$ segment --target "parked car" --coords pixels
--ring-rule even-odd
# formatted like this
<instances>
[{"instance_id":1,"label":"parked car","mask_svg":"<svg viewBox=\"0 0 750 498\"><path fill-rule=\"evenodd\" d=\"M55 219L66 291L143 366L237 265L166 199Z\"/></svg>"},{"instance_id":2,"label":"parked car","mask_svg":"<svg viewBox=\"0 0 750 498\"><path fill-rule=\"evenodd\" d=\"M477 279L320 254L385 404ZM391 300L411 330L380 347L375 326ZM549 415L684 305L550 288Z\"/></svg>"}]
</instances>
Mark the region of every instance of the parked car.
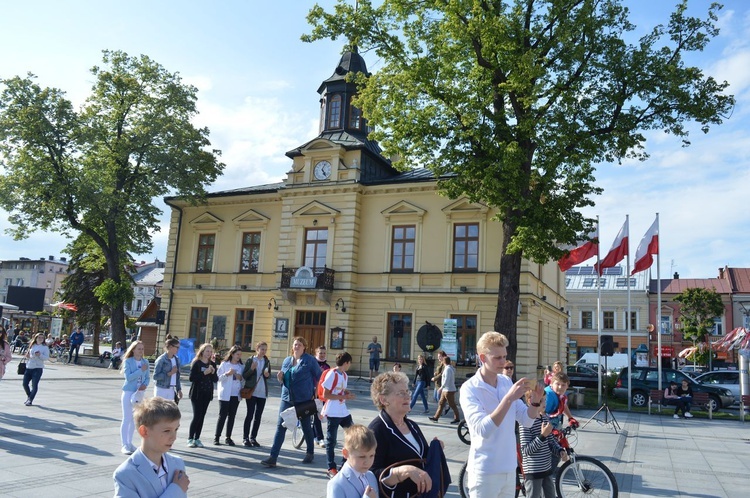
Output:
<instances>
[{"instance_id":1,"label":"parked car","mask_svg":"<svg viewBox=\"0 0 750 498\"><path fill-rule=\"evenodd\" d=\"M694 378L701 374L707 372L708 368L703 366L697 365L687 365L680 368L680 371L689 375Z\"/></svg>"},{"instance_id":2,"label":"parked car","mask_svg":"<svg viewBox=\"0 0 750 498\"><path fill-rule=\"evenodd\" d=\"M633 406L642 407L647 405L650 391L658 389L658 372L656 367L635 367L631 369L625 368L621 370L618 376L613 393L616 398L627 399L628 393L628 382L631 382L631 401ZM669 368L662 368L662 390L666 388L673 379L679 386L683 380L687 379L692 388L693 392L708 392L712 405L712 410L717 411L722 408L731 406L734 402L735 398L731 391L725 388L700 383L683 372Z\"/></svg>"},{"instance_id":3,"label":"parked car","mask_svg":"<svg viewBox=\"0 0 750 498\"><path fill-rule=\"evenodd\" d=\"M570 382L570 386L590 387L597 388L598 386L598 372L589 366L581 365L567 366L567 372ZM604 385L604 378L603 383Z\"/></svg>"},{"instance_id":4,"label":"parked car","mask_svg":"<svg viewBox=\"0 0 750 498\"><path fill-rule=\"evenodd\" d=\"M696 377L696 379L699 383L728 389L735 397L735 401L739 403L740 397L740 384L739 371L733 370L735 371L713 371L702 374Z\"/></svg>"}]
</instances>

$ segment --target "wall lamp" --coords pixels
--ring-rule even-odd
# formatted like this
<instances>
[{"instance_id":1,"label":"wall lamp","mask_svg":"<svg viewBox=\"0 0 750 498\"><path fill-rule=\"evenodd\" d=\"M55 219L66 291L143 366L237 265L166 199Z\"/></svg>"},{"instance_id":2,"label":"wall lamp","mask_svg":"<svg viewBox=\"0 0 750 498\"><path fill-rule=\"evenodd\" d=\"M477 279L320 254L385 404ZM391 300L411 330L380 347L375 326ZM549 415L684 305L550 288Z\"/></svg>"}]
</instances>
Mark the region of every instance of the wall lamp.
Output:
<instances>
[{"instance_id":1,"label":"wall lamp","mask_svg":"<svg viewBox=\"0 0 750 498\"><path fill-rule=\"evenodd\" d=\"M396 286L395 288L396 292L402 292L403 289L402 286Z\"/></svg>"},{"instance_id":2,"label":"wall lamp","mask_svg":"<svg viewBox=\"0 0 750 498\"><path fill-rule=\"evenodd\" d=\"M268 304L268 309L270 310L272 309L276 311L280 310L279 309L279 306L278 306L274 297L271 297Z\"/></svg>"},{"instance_id":3,"label":"wall lamp","mask_svg":"<svg viewBox=\"0 0 750 498\"><path fill-rule=\"evenodd\" d=\"M338 298L337 302L336 300L335 309L338 311L340 308L342 312L346 312L347 311L344 300L342 298ZM339 303L341 303L341 306L339 306Z\"/></svg>"},{"instance_id":4,"label":"wall lamp","mask_svg":"<svg viewBox=\"0 0 750 498\"><path fill-rule=\"evenodd\" d=\"M243 284L240 286L242 290L247 290L247 285Z\"/></svg>"},{"instance_id":5,"label":"wall lamp","mask_svg":"<svg viewBox=\"0 0 750 498\"><path fill-rule=\"evenodd\" d=\"M200 284L198 284L194 287L196 287L196 289L202 289L202 285Z\"/></svg>"},{"instance_id":6,"label":"wall lamp","mask_svg":"<svg viewBox=\"0 0 750 498\"><path fill-rule=\"evenodd\" d=\"M466 286L461 286L460 289L460 291L465 293L468 290Z\"/></svg>"}]
</instances>

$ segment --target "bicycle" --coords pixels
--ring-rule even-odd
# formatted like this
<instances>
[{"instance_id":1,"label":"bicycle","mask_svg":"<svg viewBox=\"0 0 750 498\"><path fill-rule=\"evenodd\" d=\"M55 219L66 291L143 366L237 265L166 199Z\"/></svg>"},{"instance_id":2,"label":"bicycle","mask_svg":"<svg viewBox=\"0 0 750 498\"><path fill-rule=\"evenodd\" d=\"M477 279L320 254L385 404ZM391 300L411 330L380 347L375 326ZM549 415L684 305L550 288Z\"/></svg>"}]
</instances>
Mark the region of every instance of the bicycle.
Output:
<instances>
[{"instance_id":1,"label":"bicycle","mask_svg":"<svg viewBox=\"0 0 750 498\"><path fill-rule=\"evenodd\" d=\"M459 423L457 429L457 433L459 438L465 445L471 445L469 429L465 419L462 419Z\"/></svg>"},{"instance_id":2,"label":"bicycle","mask_svg":"<svg viewBox=\"0 0 750 498\"><path fill-rule=\"evenodd\" d=\"M302 430L301 423L299 419L297 419L296 424L292 432L292 439L293 445L297 450L301 447L304 442L304 435Z\"/></svg>"},{"instance_id":3,"label":"bicycle","mask_svg":"<svg viewBox=\"0 0 750 498\"><path fill-rule=\"evenodd\" d=\"M565 498L583 495L617 498L619 492L617 482L613 474L605 464L593 457L577 455L569 442L569 437L576 438L576 426L571 425L561 430L554 430L553 434L569 456L569 460L558 467L555 473L555 488L558 497ZM525 495L525 489L523 485L524 478L520 446L517 452L518 464L516 484L516 498L521 494ZM458 485L461 498L469 498L468 489L467 462L461 468Z\"/></svg>"}]
</instances>

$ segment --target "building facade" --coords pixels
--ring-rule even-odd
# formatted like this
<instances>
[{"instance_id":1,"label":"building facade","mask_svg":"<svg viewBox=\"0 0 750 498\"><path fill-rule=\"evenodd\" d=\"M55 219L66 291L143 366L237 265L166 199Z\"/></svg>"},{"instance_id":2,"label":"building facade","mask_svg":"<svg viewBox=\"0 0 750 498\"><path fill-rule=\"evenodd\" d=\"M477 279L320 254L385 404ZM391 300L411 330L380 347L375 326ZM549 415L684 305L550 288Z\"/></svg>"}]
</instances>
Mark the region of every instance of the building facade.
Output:
<instances>
[{"instance_id":1,"label":"building facade","mask_svg":"<svg viewBox=\"0 0 750 498\"><path fill-rule=\"evenodd\" d=\"M126 306L125 312L128 317L137 318L144 312L151 302L161 297L161 290L163 283L165 263L157 259L154 262L148 263L143 262L135 267L135 271L131 274L133 281L133 292L134 296L132 302Z\"/></svg>"},{"instance_id":2,"label":"building facade","mask_svg":"<svg viewBox=\"0 0 750 498\"><path fill-rule=\"evenodd\" d=\"M267 342L275 364L288 354L294 336L306 337L311 347L327 345L330 357L346 349L354 358L353 371L363 372L368 369L367 346L375 336L383 347L382 361L403 363L415 362L417 355L439 348L452 348L460 370L473 371L477 336L493 327L497 303L502 225L491 219L496 212L484 205L439 195L435 177L425 168L399 173L382 154L378 144L367 138L367 123L351 100L357 88L345 79L348 72L367 72L364 60L355 52L345 52L332 76L320 84L321 135L286 154L293 162L284 182L208 194L207 203L195 207L175 198L166 199L172 211L162 304L167 316L163 334L196 339L196 344L215 338L225 347L237 342L249 350L260 340ZM554 263L542 265L523 262L518 323L519 348L517 357L520 373L531 373L565 353L564 279Z\"/></svg>"},{"instance_id":3,"label":"building facade","mask_svg":"<svg viewBox=\"0 0 750 498\"><path fill-rule=\"evenodd\" d=\"M0 263L0 301L7 302L8 287L12 286L23 287L30 287L45 290L44 299L44 311L53 312L52 307L54 296L60 288L62 282L67 275L69 265L65 257L57 258L50 256L36 260L23 257L17 260L5 260Z\"/></svg>"}]
</instances>

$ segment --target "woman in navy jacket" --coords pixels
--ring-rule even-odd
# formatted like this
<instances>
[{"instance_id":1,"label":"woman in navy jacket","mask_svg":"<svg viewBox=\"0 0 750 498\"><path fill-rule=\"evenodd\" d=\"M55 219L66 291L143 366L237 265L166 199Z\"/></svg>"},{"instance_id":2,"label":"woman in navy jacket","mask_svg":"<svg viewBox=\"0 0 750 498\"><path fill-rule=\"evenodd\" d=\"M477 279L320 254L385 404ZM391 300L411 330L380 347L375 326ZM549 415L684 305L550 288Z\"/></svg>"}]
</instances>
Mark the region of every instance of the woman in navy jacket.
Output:
<instances>
[{"instance_id":1,"label":"woman in navy jacket","mask_svg":"<svg viewBox=\"0 0 750 498\"><path fill-rule=\"evenodd\" d=\"M312 355L306 353L307 341L301 337L295 337L292 346L292 354L283 361L281 369L277 374L278 381L283 383L279 413L297 404L313 399L315 388L322 373L317 361ZM283 419L279 416L273 444L269 457L260 463L267 467L275 467L279 452L285 438L286 428L282 425ZM316 415L300 418L300 423L306 444L307 451L302 463L312 463L314 451L311 417Z\"/></svg>"}]
</instances>

